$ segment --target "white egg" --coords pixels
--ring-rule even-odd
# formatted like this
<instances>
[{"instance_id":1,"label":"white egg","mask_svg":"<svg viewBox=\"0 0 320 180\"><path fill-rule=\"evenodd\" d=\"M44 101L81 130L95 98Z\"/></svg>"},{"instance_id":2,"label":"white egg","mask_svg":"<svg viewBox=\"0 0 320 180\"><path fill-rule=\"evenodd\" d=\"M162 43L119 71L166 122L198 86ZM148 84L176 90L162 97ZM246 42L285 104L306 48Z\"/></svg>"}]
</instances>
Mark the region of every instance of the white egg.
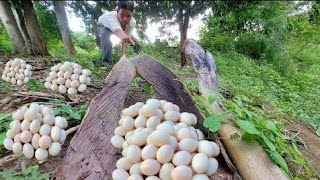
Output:
<instances>
[{"instance_id":1,"label":"white egg","mask_svg":"<svg viewBox=\"0 0 320 180\"><path fill-rule=\"evenodd\" d=\"M12 139L10 138L5 138L3 143L4 147L8 150L12 150L12 147L14 143Z\"/></svg>"},{"instance_id":2,"label":"white egg","mask_svg":"<svg viewBox=\"0 0 320 180\"><path fill-rule=\"evenodd\" d=\"M64 141L65 141L67 136L66 131L62 129L61 132L61 136L59 142L60 143L64 143Z\"/></svg>"},{"instance_id":3,"label":"white egg","mask_svg":"<svg viewBox=\"0 0 320 180\"><path fill-rule=\"evenodd\" d=\"M159 175L160 179L172 180L171 175L172 170L174 169L174 165L171 163L166 163L164 164L163 164L160 170Z\"/></svg>"},{"instance_id":4,"label":"white egg","mask_svg":"<svg viewBox=\"0 0 320 180\"><path fill-rule=\"evenodd\" d=\"M32 139L31 143L34 148L35 149L39 148L39 143L40 135L38 134L34 134L32 138Z\"/></svg>"},{"instance_id":5,"label":"white egg","mask_svg":"<svg viewBox=\"0 0 320 180\"><path fill-rule=\"evenodd\" d=\"M207 155L203 153L198 153L194 155L192 159L192 168L196 173L201 174L205 173L208 169L209 164L209 160Z\"/></svg>"},{"instance_id":6,"label":"white egg","mask_svg":"<svg viewBox=\"0 0 320 180\"><path fill-rule=\"evenodd\" d=\"M39 161L43 161L47 159L48 157L48 151L46 149L38 148L35 152L35 158Z\"/></svg>"},{"instance_id":7,"label":"white egg","mask_svg":"<svg viewBox=\"0 0 320 180\"><path fill-rule=\"evenodd\" d=\"M219 146L215 143L210 141L204 140L200 141L200 142L198 146L198 152L206 154L209 158L218 156L220 152Z\"/></svg>"},{"instance_id":8,"label":"white egg","mask_svg":"<svg viewBox=\"0 0 320 180\"><path fill-rule=\"evenodd\" d=\"M49 135L51 130L51 126L47 124L42 124L44 125L41 125L39 132L39 133L41 136L48 135Z\"/></svg>"},{"instance_id":9,"label":"white egg","mask_svg":"<svg viewBox=\"0 0 320 180\"><path fill-rule=\"evenodd\" d=\"M52 140L51 139L48 135L44 135L42 136L41 136L39 140L39 144L40 148L45 149L49 148L51 144Z\"/></svg>"},{"instance_id":10,"label":"white egg","mask_svg":"<svg viewBox=\"0 0 320 180\"><path fill-rule=\"evenodd\" d=\"M123 139L124 138L118 135L114 135L111 139L111 144L115 147L121 149L123 144L125 140Z\"/></svg>"},{"instance_id":11,"label":"white egg","mask_svg":"<svg viewBox=\"0 0 320 180\"><path fill-rule=\"evenodd\" d=\"M117 169L113 171L112 174L112 179L115 180L124 180L128 179L129 175L127 171L123 169Z\"/></svg>"},{"instance_id":12,"label":"white egg","mask_svg":"<svg viewBox=\"0 0 320 180\"><path fill-rule=\"evenodd\" d=\"M73 95L77 94L77 89L76 89L72 87L68 88L68 91L67 91L69 95Z\"/></svg>"},{"instance_id":13,"label":"white egg","mask_svg":"<svg viewBox=\"0 0 320 180\"><path fill-rule=\"evenodd\" d=\"M138 146L134 145L130 145L127 150L126 156L130 162L135 163L139 162L141 159L141 150Z\"/></svg>"},{"instance_id":14,"label":"white egg","mask_svg":"<svg viewBox=\"0 0 320 180\"><path fill-rule=\"evenodd\" d=\"M185 165L180 165L182 166L178 166L173 169L171 173L171 176L173 180L191 180L192 178L192 169L189 167Z\"/></svg>"},{"instance_id":15,"label":"white egg","mask_svg":"<svg viewBox=\"0 0 320 180\"><path fill-rule=\"evenodd\" d=\"M192 160L192 156L189 152L185 151L179 151L175 153L172 159L172 162L175 166L188 165L190 164Z\"/></svg>"},{"instance_id":16,"label":"white egg","mask_svg":"<svg viewBox=\"0 0 320 180\"><path fill-rule=\"evenodd\" d=\"M163 164L167 163L171 161L174 154L174 148L167 144L162 146L158 149L156 156L157 160L162 164Z\"/></svg>"},{"instance_id":17,"label":"white egg","mask_svg":"<svg viewBox=\"0 0 320 180\"><path fill-rule=\"evenodd\" d=\"M13 129L9 129L6 133L6 137L9 138L13 139L16 133L15 132Z\"/></svg>"},{"instance_id":18,"label":"white egg","mask_svg":"<svg viewBox=\"0 0 320 180\"><path fill-rule=\"evenodd\" d=\"M12 146L12 150L14 154L20 154L22 152L22 148L23 148L21 143L19 142L14 142Z\"/></svg>"},{"instance_id":19,"label":"white egg","mask_svg":"<svg viewBox=\"0 0 320 180\"><path fill-rule=\"evenodd\" d=\"M61 150L61 144L58 142L53 142L50 146L48 150L49 154L53 156L57 156Z\"/></svg>"},{"instance_id":20,"label":"white egg","mask_svg":"<svg viewBox=\"0 0 320 180\"><path fill-rule=\"evenodd\" d=\"M151 176L155 175L159 173L161 167L160 163L156 160L152 159L146 159L148 160L144 160L141 164L140 167L141 171L144 175Z\"/></svg>"},{"instance_id":21,"label":"white egg","mask_svg":"<svg viewBox=\"0 0 320 180\"><path fill-rule=\"evenodd\" d=\"M67 87L63 85L59 85L58 89L60 93L65 94L67 91Z\"/></svg>"},{"instance_id":22,"label":"white egg","mask_svg":"<svg viewBox=\"0 0 320 180\"><path fill-rule=\"evenodd\" d=\"M209 163L207 171L205 173L206 175L211 176L217 172L218 168L218 161L214 158L209 158Z\"/></svg>"},{"instance_id":23,"label":"white egg","mask_svg":"<svg viewBox=\"0 0 320 180\"><path fill-rule=\"evenodd\" d=\"M157 148L156 146L152 144L149 144L147 145L143 148L141 152L141 156L143 160L150 159L154 159L156 158L156 154L158 150L158 146Z\"/></svg>"},{"instance_id":24,"label":"white egg","mask_svg":"<svg viewBox=\"0 0 320 180\"><path fill-rule=\"evenodd\" d=\"M23 153L25 157L29 159L33 158L34 154L34 150L33 146L29 143L25 143L23 146Z\"/></svg>"},{"instance_id":25,"label":"white egg","mask_svg":"<svg viewBox=\"0 0 320 180\"><path fill-rule=\"evenodd\" d=\"M130 170L130 169L133 164L132 161L131 163L127 157L123 157L119 159L116 163L116 167L119 169L123 169L127 171Z\"/></svg>"},{"instance_id":26,"label":"white egg","mask_svg":"<svg viewBox=\"0 0 320 180\"><path fill-rule=\"evenodd\" d=\"M129 169L130 175L137 174L141 175L142 173L140 167L140 166L142 162L138 162L138 163L133 164L130 169L130 171Z\"/></svg>"},{"instance_id":27,"label":"white egg","mask_svg":"<svg viewBox=\"0 0 320 180\"><path fill-rule=\"evenodd\" d=\"M87 85L85 84L80 84L78 88L76 89L80 92L85 92L87 89Z\"/></svg>"},{"instance_id":28,"label":"white egg","mask_svg":"<svg viewBox=\"0 0 320 180\"><path fill-rule=\"evenodd\" d=\"M38 133L40 129L41 125L41 124L40 120L36 120L38 119L34 120L33 120L30 125L30 132L32 132L34 134Z\"/></svg>"}]
</instances>

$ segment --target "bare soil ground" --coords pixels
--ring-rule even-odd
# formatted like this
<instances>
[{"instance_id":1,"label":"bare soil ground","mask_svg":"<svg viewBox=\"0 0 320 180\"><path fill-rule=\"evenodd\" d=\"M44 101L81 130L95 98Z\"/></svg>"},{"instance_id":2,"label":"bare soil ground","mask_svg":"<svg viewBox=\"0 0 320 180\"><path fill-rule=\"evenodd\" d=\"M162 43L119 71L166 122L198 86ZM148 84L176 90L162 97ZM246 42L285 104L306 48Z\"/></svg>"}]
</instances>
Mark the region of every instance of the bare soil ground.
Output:
<instances>
[{"instance_id":1,"label":"bare soil ground","mask_svg":"<svg viewBox=\"0 0 320 180\"><path fill-rule=\"evenodd\" d=\"M320 179L320 137L316 135L312 129L304 125L297 120L292 120L291 119L290 124L288 124L286 128L290 131L296 133L297 135L303 142L300 142L298 147L302 154L313 164L315 169L312 171L318 171L314 173L318 175L316 175L316 178ZM294 171L298 174L302 173L301 170L303 168L291 165L290 164L290 168L296 170Z\"/></svg>"}]
</instances>

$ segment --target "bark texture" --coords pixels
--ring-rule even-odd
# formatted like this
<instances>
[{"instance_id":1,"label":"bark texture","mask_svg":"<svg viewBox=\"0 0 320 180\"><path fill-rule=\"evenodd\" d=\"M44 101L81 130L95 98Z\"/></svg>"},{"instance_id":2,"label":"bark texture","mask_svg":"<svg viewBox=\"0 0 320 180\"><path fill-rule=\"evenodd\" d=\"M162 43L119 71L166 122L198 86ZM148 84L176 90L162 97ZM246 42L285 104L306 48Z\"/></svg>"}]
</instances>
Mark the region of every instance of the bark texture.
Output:
<instances>
[{"instance_id":1,"label":"bark texture","mask_svg":"<svg viewBox=\"0 0 320 180\"><path fill-rule=\"evenodd\" d=\"M39 25L37 18L34 11L33 4L31 0L24 0L20 2L23 10L23 13L25 20L26 27L30 38L33 52L33 54L43 56L49 55L48 51L46 46L44 37Z\"/></svg>"},{"instance_id":2,"label":"bark texture","mask_svg":"<svg viewBox=\"0 0 320 180\"><path fill-rule=\"evenodd\" d=\"M64 2L62 1L53 1L54 8L58 23L64 46L65 49L67 53L72 55L75 54L75 49L72 41L71 34L68 22L67 16L65 10Z\"/></svg>"},{"instance_id":3,"label":"bark texture","mask_svg":"<svg viewBox=\"0 0 320 180\"><path fill-rule=\"evenodd\" d=\"M23 38L18 26L15 20L14 15L11 9L11 5L9 1L0 1L0 15L1 21L2 21L9 36L12 43L14 49L13 50L14 53L23 53L27 52Z\"/></svg>"}]
</instances>

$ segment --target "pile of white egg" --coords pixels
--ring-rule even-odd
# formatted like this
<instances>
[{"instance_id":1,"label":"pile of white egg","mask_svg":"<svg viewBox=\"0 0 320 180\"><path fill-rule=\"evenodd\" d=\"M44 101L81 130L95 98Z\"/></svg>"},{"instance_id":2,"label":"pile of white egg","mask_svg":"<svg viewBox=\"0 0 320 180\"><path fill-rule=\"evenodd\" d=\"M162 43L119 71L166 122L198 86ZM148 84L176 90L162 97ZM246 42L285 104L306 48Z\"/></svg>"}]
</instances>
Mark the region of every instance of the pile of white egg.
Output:
<instances>
[{"instance_id":1,"label":"pile of white egg","mask_svg":"<svg viewBox=\"0 0 320 180\"><path fill-rule=\"evenodd\" d=\"M84 92L87 90L87 86L91 84L91 71L87 69L83 69L82 66L76 63L67 61L66 62L57 64L57 65L51 67L51 71L46 79L46 81L44 85L47 89L51 89L53 91L57 91L63 94L67 93L71 95L77 94L77 92Z\"/></svg>"},{"instance_id":2,"label":"pile of white egg","mask_svg":"<svg viewBox=\"0 0 320 180\"><path fill-rule=\"evenodd\" d=\"M40 105L36 103L32 103L29 108L25 106L21 108L14 112L12 116L13 120L10 124L10 129L7 131L5 140L4 141L4 147L8 150L12 150L14 154L19 154L23 153L26 158L30 159L34 157L40 162L44 161L48 158L49 154L52 156L57 156L61 150L61 145L65 140L67 135L65 129L67 126L67 122L65 118L58 116L54 117L54 112L49 106Z\"/></svg>"},{"instance_id":3,"label":"pile of white egg","mask_svg":"<svg viewBox=\"0 0 320 180\"><path fill-rule=\"evenodd\" d=\"M32 73L32 66L28 64L23 60L18 58L13 59L15 60L11 60L7 62L4 70L2 76L2 80L3 80L14 85L19 85L17 86L23 85L23 84L28 82L29 81L29 77L31 77Z\"/></svg>"},{"instance_id":4,"label":"pile of white egg","mask_svg":"<svg viewBox=\"0 0 320 180\"><path fill-rule=\"evenodd\" d=\"M118 160L116 164L116 168L111 175L114 180L123 179L134 180L146 179L150 180L154 179L177 180L205 180L217 172L218 166L218 161L214 158L220 154L219 146L214 142L206 140L203 132L193 127L197 122L197 118L193 113L184 112L180 113L180 108L176 105L170 102L164 100L152 99L148 99L145 103L139 102L123 110L119 125L114 131L115 135L111 138L111 142L114 147L121 149L123 157Z\"/></svg>"}]
</instances>

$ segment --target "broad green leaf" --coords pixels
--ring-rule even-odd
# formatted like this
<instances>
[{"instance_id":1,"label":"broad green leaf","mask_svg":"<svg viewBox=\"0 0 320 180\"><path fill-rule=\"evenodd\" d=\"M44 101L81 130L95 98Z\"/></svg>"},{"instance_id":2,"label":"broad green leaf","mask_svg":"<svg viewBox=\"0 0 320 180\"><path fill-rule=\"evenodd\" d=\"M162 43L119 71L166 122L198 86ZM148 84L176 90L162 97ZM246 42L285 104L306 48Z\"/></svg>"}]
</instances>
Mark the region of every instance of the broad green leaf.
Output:
<instances>
[{"instance_id":1,"label":"broad green leaf","mask_svg":"<svg viewBox=\"0 0 320 180\"><path fill-rule=\"evenodd\" d=\"M252 118L252 113L246 109L245 108L243 109L247 116L251 121Z\"/></svg>"},{"instance_id":2,"label":"broad green leaf","mask_svg":"<svg viewBox=\"0 0 320 180\"><path fill-rule=\"evenodd\" d=\"M298 153L299 155L303 155L302 154L299 150L295 143L296 142L291 141L293 142L291 143L293 147L297 154Z\"/></svg>"},{"instance_id":3,"label":"broad green leaf","mask_svg":"<svg viewBox=\"0 0 320 180\"><path fill-rule=\"evenodd\" d=\"M219 98L219 94L215 93L211 93L208 97L208 101L210 105L211 104L218 100Z\"/></svg>"},{"instance_id":4,"label":"broad green leaf","mask_svg":"<svg viewBox=\"0 0 320 180\"><path fill-rule=\"evenodd\" d=\"M0 112L0 124L2 121L9 113L4 112Z\"/></svg>"},{"instance_id":5,"label":"broad green leaf","mask_svg":"<svg viewBox=\"0 0 320 180\"><path fill-rule=\"evenodd\" d=\"M211 116L207 118L203 121L203 125L207 128L212 132L216 132L217 131L221 128L221 124L220 119L219 117L212 115L214 116Z\"/></svg>"},{"instance_id":6,"label":"broad green leaf","mask_svg":"<svg viewBox=\"0 0 320 180\"><path fill-rule=\"evenodd\" d=\"M81 115L77 112L72 112L70 115L70 117L77 120L81 120Z\"/></svg>"},{"instance_id":7,"label":"broad green leaf","mask_svg":"<svg viewBox=\"0 0 320 180\"><path fill-rule=\"evenodd\" d=\"M209 129L211 132L215 132L219 130L221 127L221 122L216 120L217 121L211 121L210 124Z\"/></svg>"},{"instance_id":8,"label":"broad green leaf","mask_svg":"<svg viewBox=\"0 0 320 180\"><path fill-rule=\"evenodd\" d=\"M61 108L63 111L69 114L73 113L72 112L72 107L69 105L62 105Z\"/></svg>"},{"instance_id":9,"label":"broad green leaf","mask_svg":"<svg viewBox=\"0 0 320 180\"><path fill-rule=\"evenodd\" d=\"M238 119L237 118L236 123L240 128L246 132L251 133L249 134L254 134L259 135L260 133L260 131L255 128L254 124L248 121Z\"/></svg>"},{"instance_id":10,"label":"broad green leaf","mask_svg":"<svg viewBox=\"0 0 320 180\"><path fill-rule=\"evenodd\" d=\"M55 116L59 115L61 113L62 109L59 107L55 108L53 108L53 109Z\"/></svg>"},{"instance_id":11,"label":"broad green leaf","mask_svg":"<svg viewBox=\"0 0 320 180\"><path fill-rule=\"evenodd\" d=\"M265 124L266 122L265 127L270 130L274 133L278 135L279 134L278 130L273 122L268 120L264 120L266 121Z\"/></svg>"},{"instance_id":12,"label":"broad green leaf","mask_svg":"<svg viewBox=\"0 0 320 180\"><path fill-rule=\"evenodd\" d=\"M273 142L272 142L263 134L259 135L261 136L264 142L268 147L271 151L276 151L276 147L274 146Z\"/></svg>"},{"instance_id":13,"label":"broad green leaf","mask_svg":"<svg viewBox=\"0 0 320 180\"><path fill-rule=\"evenodd\" d=\"M241 139L244 141L250 142L255 141L256 141L257 138L256 135L250 134L246 132L242 135Z\"/></svg>"},{"instance_id":14,"label":"broad green leaf","mask_svg":"<svg viewBox=\"0 0 320 180\"><path fill-rule=\"evenodd\" d=\"M0 144L3 145L3 142L6 137L6 132L4 132L0 134Z\"/></svg>"},{"instance_id":15,"label":"broad green leaf","mask_svg":"<svg viewBox=\"0 0 320 180\"><path fill-rule=\"evenodd\" d=\"M269 151L270 153L270 155L279 166L288 174L290 173L286 162L282 156L276 151Z\"/></svg>"}]
</instances>

